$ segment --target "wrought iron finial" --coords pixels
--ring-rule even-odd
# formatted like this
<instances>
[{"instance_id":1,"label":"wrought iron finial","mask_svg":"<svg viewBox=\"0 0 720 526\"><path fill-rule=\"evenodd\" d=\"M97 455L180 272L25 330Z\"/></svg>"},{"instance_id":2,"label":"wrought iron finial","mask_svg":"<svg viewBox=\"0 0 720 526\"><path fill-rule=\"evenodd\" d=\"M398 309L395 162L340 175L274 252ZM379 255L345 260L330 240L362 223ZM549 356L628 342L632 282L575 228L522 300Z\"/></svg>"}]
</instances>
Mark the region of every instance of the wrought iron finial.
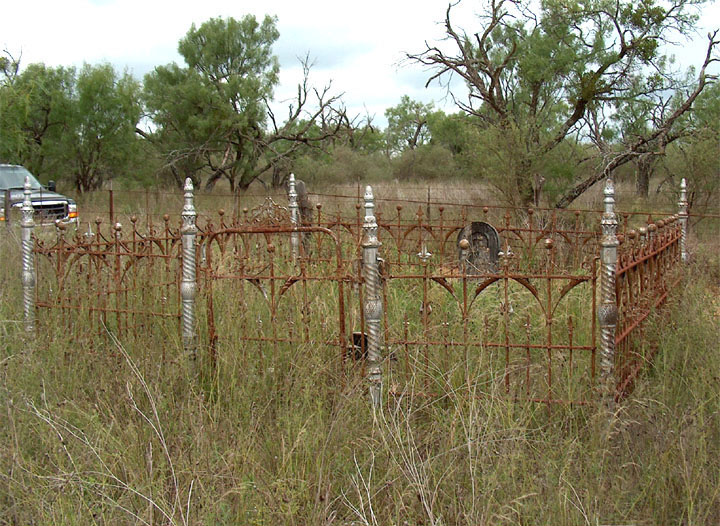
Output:
<instances>
[{"instance_id":1,"label":"wrought iron finial","mask_svg":"<svg viewBox=\"0 0 720 526\"><path fill-rule=\"evenodd\" d=\"M421 251L416 255L423 261L421 262L425 263L432 257L432 253L429 252L425 243L426 242L423 242L421 247Z\"/></svg>"},{"instance_id":2,"label":"wrought iron finial","mask_svg":"<svg viewBox=\"0 0 720 526\"><path fill-rule=\"evenodd\" d=\"M603 192L604 196L604 212L601 221L602 232L605 237L605 245L613 245L617 246L616 234L618 223L615 211L615 190L613 180L608 178Z\"/></svg>"},{"instance_id":3,"label":"wrought iron finial","mask_svg":"<svg viewBox=\"0 0 720 526\"><path fill-rule=\"evenodd\" d=\"M183 190L184 190L184 204L182 212L183 217L190 215L195 215L194 198L194 187L191 178L186 178Z\"/></svg>"},{"instance_id":4,"label":"wrought iron finial","mask_svg":"<svg viewBox=\"0 0 720 526\"><path fill-rule=\"evenodd\" d=\"M687 183L685 178L681 178L680 189L680 198L679 205L682 209L682 207L687 207L688 204L687 199Z\"/></svg>"},{"instance_id":5,"label":"wrought iron finial","mask_svg":"<svg viewBox=\"0 0 720 526\"><path fill-rule=\"evenodd\" d=\"M184 192L184 205L181 213L182 223L181 233L189 233L194 234L198 231L195 222L197 217L197 213L194 204L194 189L192 181L189 177L185 179Z\"/></svg>"},{"instance_id":6,"label":"wrought iron finial","mask_svg":"<svg viewBox=\"0 0 720 526\"><path fill-rule=\"evenodd\" d=\"M31 199L32 190L30 180L28 176L25 177L23 192L23 199L21 209L21 226L27 226L31 227L34 226L33 216L34 212Z\"/></svg>"},{"instance_id":7,"label":"wrought iron finial","mask_svg":"<svg viewBox=\"0 0 720 526\"><path fill-rule=\"evenodd\" d=\"M382 246L377 237L378 227L375 215L375 207L372 187L368 185L365 190L364 199L365 216L363 225L364 235L363 245L368 246L377 247Z\"/></svg>"},{"instance_id":8,"label":"wrought iron finial","mask_svg":"<svg viewBox=\"0 0 720 526\"><path fill-rule=\"evenodd\" d=\"M614 214L615 198L615 191L613 179L607 178L603 193L604 197L604 203L605 209L604 211L606 215L610 214Z\"/></svg>"},{"instance_id":9,"label":"wrought iron finial","mask_svg":"<svg viewBox=\"0 0 720 526\"><path fill-rule=\"evenodd\" d=\"M365 219L365 224L367 227L371 223L376 223L374 212L375 208L373 191L371 186L367 184L364 195Z\"/></svg>"},{"instance_id":10,"label":"wrought iron finial","mask_svg":"<svg viewBox=\"0 0 720 526\"><path fill-rule=\"evenodd\" d=\"M290 173L288 181L288 195L291 205L294 200L297 205L297 198L296 179L294 173Z\"/></svg>"}]
</instances>

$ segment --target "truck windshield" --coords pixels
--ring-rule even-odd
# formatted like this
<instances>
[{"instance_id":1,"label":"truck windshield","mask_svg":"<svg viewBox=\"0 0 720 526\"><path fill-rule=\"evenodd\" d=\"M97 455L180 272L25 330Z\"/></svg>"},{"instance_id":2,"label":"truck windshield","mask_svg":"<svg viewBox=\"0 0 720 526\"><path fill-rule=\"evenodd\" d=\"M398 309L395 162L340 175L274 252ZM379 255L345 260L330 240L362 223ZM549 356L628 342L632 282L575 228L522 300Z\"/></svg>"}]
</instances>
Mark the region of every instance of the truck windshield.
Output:
<instances>
[{"instance_id":1,"label":"truck windshield","mask_svg":"<svg viewBox=\"0 0 720 526\"><path fill-rule=\"evenodd\" d=\"M42 185L37 180L28 170L20 166L4 165L0 165L0 190L4 190L12 188L18 188L22 189L24 185L25 176L29 176L30 184L32 189L41 189Z\"/></svg>"}]
</instances>

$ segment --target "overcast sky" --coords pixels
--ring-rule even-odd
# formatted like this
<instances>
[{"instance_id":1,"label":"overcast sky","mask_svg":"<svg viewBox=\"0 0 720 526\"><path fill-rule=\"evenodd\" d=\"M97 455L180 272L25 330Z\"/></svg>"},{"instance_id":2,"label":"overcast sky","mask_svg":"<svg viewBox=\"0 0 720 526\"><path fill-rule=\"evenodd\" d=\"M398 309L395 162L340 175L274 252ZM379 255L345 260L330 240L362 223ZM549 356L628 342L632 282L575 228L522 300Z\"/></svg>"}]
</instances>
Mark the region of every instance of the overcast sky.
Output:
<instances>
[{"instance_id":1,"label":"overcast sky","mask_svg":"<svg viewBox=\"0 0 720 526\"><path fill-rule=\"evenodd\" d=\"M351 115L370 113L377 125L385 126L384 110L398 103L402 95L427 102L432 101L447 112L455 110L441 87L424 88L428 73L416 65L403 63L404 52L421 52L424 41L437 42L443 35L442 21L447 4L445 0L381 0L329 1L269 0L251 2L247 0L47 0L10 0L2 6L0 24L0 45L25 65L35 62L56 66L81 66L85 62L94 64L107 61L121 71L126 68L139 79L158 65L183 61L177 52L177 44L191 26L219 16L240 18L249 13L261 18L266 14L277 16L280 37L274 48L281 65L281 84L276 90L276 101L291 98L301 74L297 57L309 54L315 64L311 76L312 84L320 88L331 80L333 93L341 93ZM698 35L694 42L685 42L676 52L680 63L697 65L702 61L708 29L720 26L720 3L704 7ZM479 2L465 0L455 18L463 27L472 28L472 12Z\"/></svg>"}]
</instances>

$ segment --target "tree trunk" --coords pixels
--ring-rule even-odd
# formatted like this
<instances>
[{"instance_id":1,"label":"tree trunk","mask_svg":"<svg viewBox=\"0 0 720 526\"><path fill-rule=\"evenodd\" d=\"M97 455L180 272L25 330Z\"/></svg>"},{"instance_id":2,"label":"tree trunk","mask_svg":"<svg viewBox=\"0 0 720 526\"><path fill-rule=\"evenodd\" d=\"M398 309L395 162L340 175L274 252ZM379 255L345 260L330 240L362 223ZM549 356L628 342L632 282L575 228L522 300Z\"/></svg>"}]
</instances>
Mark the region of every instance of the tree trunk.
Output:
<instances>
[{"instance_id":1,"label":"tree trunk","mask_svg":"<svg viewBox=\"0 0 720 526\"><path fill-rule=\"evenodd\" d=\"M221 172L217 172L210 176L205 185L205 192L211 192L217 182L222 176Z\"/></svg>"},{"instance_id":2,"label":"tree trunk","mask_svg":"<svg viewBox=\"0 0 720 526\"><path fill-rule=\"evenodd\" d=\"M527 207L533 205L535 194L534 177L531 173L531 169L532 163L527 160L521 160L514 170L514 189L516 194L510 199L520 206Z\"/></svg>"},{"instance_id":3,"label":"tree trunk","mask_svg":"<svg viewBox=\"0 0 720 526\"><path fill-rule=\"evenodd\" d=\"M273 189L281 188L286 182L289 175L289 171L286 166L282 163L274 163L272 169L272 176L271 185Z\"/></svg>"},{"instance_id":4,"label":"tree trunk","mask_svg":"<svg viewBox=\"0 0 720 526\"><path fill-rule=\"evenodd\" d=\"M653 165L655 164L653 156L643 155L638 158L636 162L636 195L639 197L647 198L649 194L649 184L652 173Z\"/></svg>"}]
</instances>

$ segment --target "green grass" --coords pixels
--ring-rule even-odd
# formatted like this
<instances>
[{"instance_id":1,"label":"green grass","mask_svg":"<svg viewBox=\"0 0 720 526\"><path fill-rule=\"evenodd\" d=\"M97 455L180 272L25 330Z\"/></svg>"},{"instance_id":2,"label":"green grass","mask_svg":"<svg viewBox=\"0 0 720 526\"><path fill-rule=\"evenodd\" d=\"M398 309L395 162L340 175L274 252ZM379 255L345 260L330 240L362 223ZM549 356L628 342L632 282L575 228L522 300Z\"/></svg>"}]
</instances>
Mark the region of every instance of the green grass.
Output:
<instances>
[{"instance_id":1,"label":"green grass","mask_svg":"<svg viewBox=\"0 0 720 526\"><path fill-rule=\"evenodd\" d=\"M340 372L335 348L313 344L263 346L234 340L229 316L214 371L203 361L198 378L183 353L177 332L164 326L147 331L145 339L73 338L67 318L52 313L34 340L22 332L17 241L6 235L0 241L0 444L0 524L403 524L693 525L720 524L720 304L718 297L720 266L715 247L698 246L682 287L645 330L647 345L658 345L656 361L613 415L587 406L552 406L509 402L501 389L502 370L490 365L499 358L488 352L445 372L438 361L431 376L442 397L398 396L373 416L359 369ZM234 304L229 290L217 306L256 319L259 306ZM405 379L405 395L424 391L426 379L421 369ZM324 291L311 296L321 317L334 315L333 307L322 301ZM435 315L452 313L445 292L437 298ZM417 292L395 291L410 296L417 310ZM296 315L288 303L282 317Z\"/></svg>"}]
</instances>

